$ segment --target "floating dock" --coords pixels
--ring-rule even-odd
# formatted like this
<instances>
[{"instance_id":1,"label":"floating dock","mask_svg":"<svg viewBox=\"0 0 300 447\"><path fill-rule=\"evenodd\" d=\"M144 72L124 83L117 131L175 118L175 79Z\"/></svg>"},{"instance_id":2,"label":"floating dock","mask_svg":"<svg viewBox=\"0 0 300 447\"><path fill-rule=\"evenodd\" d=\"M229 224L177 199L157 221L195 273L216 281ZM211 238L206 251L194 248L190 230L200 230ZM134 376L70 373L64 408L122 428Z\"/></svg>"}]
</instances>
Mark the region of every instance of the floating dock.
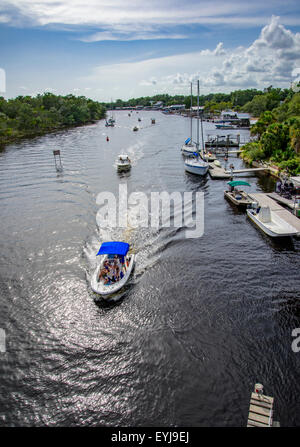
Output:
<instances>
[{"instance_id":1,"label":"floating dock","mask_svg":"<svg viewBox=\"0 0 300 447\"><path fill-rule=\"evenodd\" d=\"M275 192L271 193L266 194L273 199L277 202L281 203L285 205L291 209L295 209L295 204L293 200L290 200L284 197L283 197ZM297 206L296 207L297 209Z\"/></svg>"},{"instance_id":2,"label":"floating dock","mask_svg":"<svg viewBox=\"0 0 300 447\"><path fill-rule=\"evenodd\" d=\"M228 179L232 178L231 173L227 173L224 168L216 166L214 163L209 163L209 173L212 179Z\"/></svg>"},{"instance_id":3,"label":"floating dock","mask_svg":"<svg viewBox=\"0 0 300 447\"><path fill-rule=\"evenodd\" d=\"M278 426L278 422L273 422L273 410L274 398L263 394L263 386L260 384L255 384L255 391L251 393L250 404L248 418L247 427L267 427Z\"/></svg>"},{"instance_id":4,"label":"floating dock","mask_svg":"<svg viewBox=\"0 0 300 447\"><path fill-rule=\"evenodd\" d=\"M267 194L263 193L249 193L250 198L255 201L258 202L259 206L264 207L269 207L272 212L276 213L279 217L292 226L298 231L297 236L300 237L300 220L294 215L289 211L284 208L274 200Z\"/></svg>"},{"instance_id":5,"label":"floating dock","mask_svg":"<svg viewBox=\"0 0 300 447\"><path fill-rule=\"evenodd\" d=\"M252 172L265 171L269 169L265 168L262 168L262 167L260 168L246 168L237 170L227 171L224 172L228 173L237 174L241 173Z\"/></svg>"}]
</instances>

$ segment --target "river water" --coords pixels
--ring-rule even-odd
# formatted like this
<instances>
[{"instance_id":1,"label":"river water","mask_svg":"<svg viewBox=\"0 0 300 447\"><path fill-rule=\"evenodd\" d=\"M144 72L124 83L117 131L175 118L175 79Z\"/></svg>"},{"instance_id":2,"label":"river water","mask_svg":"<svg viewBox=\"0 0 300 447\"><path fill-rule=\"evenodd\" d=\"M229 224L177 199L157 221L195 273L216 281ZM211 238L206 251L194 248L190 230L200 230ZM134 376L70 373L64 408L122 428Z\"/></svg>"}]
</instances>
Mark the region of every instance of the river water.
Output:
<instances>
[{"instance_id":1,"label":"river water","mask_svg":"<svg viewBox=\"0 0 300 447\"><path fill-rule=\"evenodd\" d=\"M6 332L6 353L0 352L1 395L0 422L2 426L80 425L137 426L246 426L250 395L256 382L264 383L266 394L275 397L275 418L284 426L300 425L299 397L300 391L299 374L300 354L292 351L292 330L300 326L300 289L299 260L300 240L273 241L254 227L245 214L226 201L222 195L227 181L203 179L185 172L180 147L189 134L189 119L182 117L141 111L129 117L127 112L116 112L116 128L105 128L104 122L51 134L10 146L0 153L0 211L1 215L0 304L0 326ZM197 238L185 238L185 228L98 228L96 220L98 192L108 191L118 195L119 183L126 183L128 192L175 191L204 192L204 236ZM124 295L118 302L109 305L96 298L89 285L89 278L96 264L96 253L101 241L110 240L128 240L137 256L136 268ZM127 151L133 162L131 173L121 177L116 173L115 161L118 154ZM251 184L251 191L273 190L274 179L248 175L244 178ZM61 149L64 172L58 174L54 168L53 151ZM204 133L213 134L213 124L204 123ZM238 168L242 163L237 157L228 159ZM241 131L241 139L248 139L248 131ZM132 126L140 124L139 132L132 132ZM151 125L151 117L156 118L156 125Z\"/></svg>"}]
</instances>

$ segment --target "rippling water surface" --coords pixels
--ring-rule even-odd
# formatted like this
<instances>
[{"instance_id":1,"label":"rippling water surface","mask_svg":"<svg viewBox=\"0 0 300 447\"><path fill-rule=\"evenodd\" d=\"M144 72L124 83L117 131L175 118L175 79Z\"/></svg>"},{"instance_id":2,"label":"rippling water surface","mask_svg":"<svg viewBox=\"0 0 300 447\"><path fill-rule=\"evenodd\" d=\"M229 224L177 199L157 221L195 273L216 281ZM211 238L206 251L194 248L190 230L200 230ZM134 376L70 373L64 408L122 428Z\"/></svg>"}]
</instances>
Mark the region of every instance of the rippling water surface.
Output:
<instances>
[{"instance_id":1,"label":"rippling water surface","mask_svg":"<svg viewBox=\"0 0 300 447\"><path fill-rule=\"evenodd\" d=\"M0 353L1 394L0 421L1 426L79 425L184 426L246 426L250 393L256 381L264 383L266 393L275 397L276 418L285 426L300 425L299 396L300 392L299 375L300 354L292 351L292 330L300 325L300 309L299 240L273 241L256 229L244 214L223 199L226 182L198 178L184 171L180 147L189 132L189 122L186 118L142 111L129 117L127 112L116 113L116 128L104 128L104 122L50 135L10 146L0 153L0 213L1 217L0 300L0 327L6 330L6 353ZM127 183L128 192L173 191L202 191L205 197L205 233L200 239L186 239L184 229L166 228L119 228L108 230L98 228L96 221L98 192L109 191L118 195L119 183ZM89 286L89 278L96 264L96 252L101 242L110 239L128 240L137 256L136 268L123 298L113 305L97 301ZM115 167L116 156L126 151L133 162L132 173L119 177ZM248 176L252 191L267 191L273 188L272 178ZM61 149L64 171L60 175L54 170L53 149ZM131 132L139 116L142 120L139 132ZM212 124L205 123L205 133L213 134ZM236 167L243 165L241 159L229 158ZM241 138L247 138L247 131L241 131ZM156 117L156 124L151 126L151 117Z\"/></svg>"}]
</instances>

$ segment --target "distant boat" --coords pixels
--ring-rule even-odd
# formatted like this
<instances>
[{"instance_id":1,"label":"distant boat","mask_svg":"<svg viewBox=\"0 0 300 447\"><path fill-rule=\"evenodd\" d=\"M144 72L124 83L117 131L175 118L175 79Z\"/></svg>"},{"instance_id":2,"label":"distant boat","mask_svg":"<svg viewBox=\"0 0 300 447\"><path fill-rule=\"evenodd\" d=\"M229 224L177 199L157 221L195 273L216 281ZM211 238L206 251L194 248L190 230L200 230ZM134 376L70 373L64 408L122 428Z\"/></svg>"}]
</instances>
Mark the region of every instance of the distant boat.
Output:
<instances>
[{"instance_id":1,"label":"distant boat","mask_svg":"<svg viewBox=\"0 0 300 447\"><path fill-rule=\"evenodd\" d=\"M106 120L106 122L105 126L108 127L114 127L114 121L110 119L108 120Z\"/></svg>"},{"instance_id":2,"label":"distant boat","mask_svg":"<svg viewBox=\"0 0 300 447\"><path fill-rule=\"evenodd\" d=\"M226 123L215 124L215 127L218 129L233 129L236 127L234 126L230 123L228 123L224 122Z\"/></svg>"},{"instance_id":3,"label":"distant boat","mask_svg":"<svg viewBox=\"0 0 300 447\"><path fill-rule=\"evenodd\" d=\"M236 205L242 207L246 207L252 204L253 200L251 199L247 193L239 189L237 189L237 186L251 186L248 182L242 181L232 181L228 182L228 184L231 188L230 192L229 190L224 191L224 196Z\"/></svg>"},{"instance_id":4,"label":"distant boat","mask_svg":"<svg viewBox=\"0 0 300 447\"><path fill-rule=\"evenodd\" d=\"M129 278L134 266L135 258L135 254L127 255L130 247L128 243L115 241L117 242L103 242L96 256L101 256L100 261L91 278L91 287L94 292L100 295L105 299L110 299L112 295L124 287Z\"/></svg>"},{"instance_id":5,"label":"distant boat","mask_svg":"<svg viewBox=\"0 0 300 447\"><path fill-rule=\"evenodd\" d=\"M127 171L129 171L131 168L131 161L128 156L129 155L124 154L120 154L117 161L117 168L118 172Z\"/></svg>"},{"instance_id":6,"label":"distant boat","mask_svg":"<svg viewBox=\"0 0 300 447\"><path fill-rule=\"evenodd\" d=\"M205 156L202 149L202 160L200 156L199 145L199 79L197 82L197 118L198 116L197 125L197 136L196 151L194 154L194 158L185 158L185 171L189 172L194 174L203 176L207 174L209 167L208 162L204 160ZM202 122L202 118L201 120L202 142L202 147L204 147L203 135Z\"/></svg>"},{"instance_id":7,"label":"distant boat","mask_svg":"<svg viewBox=\"0 0 300 447\"><path fill-rule=\"evenodd\" d=\"M134 126L133 129L133 131L138 131L138 127L136 126Z\"/></svg>"},{"instance_id":8,"label":"distant boat","mask_svg":"<svg viewBox=\"0 0 300 447\"><path fill-rule=\"evenodd\" d=\"M271 237L281 237L298 236L298 230L281 218L273 211L268 207L260 207L258 213L256 209L247 209L247 214L250 219L265 233Z\"/></svg>"},{"instance_id":9,"label":"distant boat","mask_svg":"<svg viewBox=\"0 0 300 447\"><path fill-rule=\"evenodd\" d=\"M155 124L155 119L151 119L151 124Z\"/></svg>"}]
</instances>

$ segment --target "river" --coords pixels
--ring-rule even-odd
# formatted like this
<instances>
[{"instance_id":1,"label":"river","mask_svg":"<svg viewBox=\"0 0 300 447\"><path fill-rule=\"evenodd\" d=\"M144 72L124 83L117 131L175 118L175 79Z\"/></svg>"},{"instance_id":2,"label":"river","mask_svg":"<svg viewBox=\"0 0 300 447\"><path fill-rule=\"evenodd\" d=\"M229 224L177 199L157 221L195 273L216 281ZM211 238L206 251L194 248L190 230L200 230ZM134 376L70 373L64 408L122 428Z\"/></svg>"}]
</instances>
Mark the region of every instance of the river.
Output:
<instances>
[{"instance_id":1,"label":"river","mask_svg":"<svg viewBox=\"0 0 300 447\"><path fill-rule=\"evenodd\" d=\"M88 426L246 426L250 396L256 382L264 383L265 393L275 398L275 418L284 426L300 426L299 396L300 392L299 372L300 354L292 351L292 330L300 326L300 289L299 260L300 240L275 241L260 232L243 213L226 201L223 196L226 180L201 179L185 172L180 147L189 135L189 119L178 116L167 116L159 112L140 111L129 116L127 112L115 112L116 128L106 128L102 122L55 133L11 145L0 153L0 211L1 215L0 304L0 327L6 332L6 353L0 352L0 426ZM119 183L126 183L128 192L175 191L204 192L204 236L197 238L185 238L185 228L99 228L96 221L98 193L108 191L118 195ZM118 302L109 305L96 299L88 283L95 266L97 249L103 240L128 240L137 256L136 268L124 295ZM244 177L251 184L250 191L272 191L274 184L272 177L248 175ZM134 163L131 172L120 177L116 171L115 160L121 152L127 152ZM52 152L56 148L61 150L64 172L56 173ZM212 134L213 125L204 122L204 134ZM239 158L228 159L237 167L244 165ZM248 131L243 130L240 138L248 139ZM132 132L132 126L139 124L139 132ZM151 117L156 118L156 125L151 125Z\"/></svg>"}]
</instances>

